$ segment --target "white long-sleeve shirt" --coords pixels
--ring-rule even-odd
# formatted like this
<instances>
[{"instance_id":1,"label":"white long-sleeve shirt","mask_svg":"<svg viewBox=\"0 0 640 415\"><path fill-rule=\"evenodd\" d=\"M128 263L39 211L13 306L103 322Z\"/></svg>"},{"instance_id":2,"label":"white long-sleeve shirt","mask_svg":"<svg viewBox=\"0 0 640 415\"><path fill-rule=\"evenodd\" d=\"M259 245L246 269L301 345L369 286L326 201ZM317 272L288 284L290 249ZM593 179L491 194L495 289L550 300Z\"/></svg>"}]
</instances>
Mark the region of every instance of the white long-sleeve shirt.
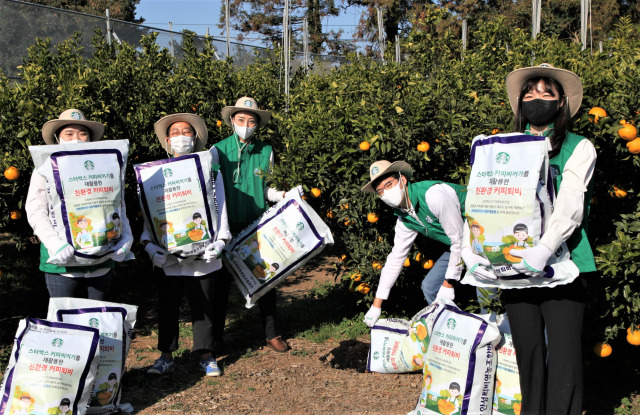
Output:
<instances>
[{"instance_id":1,"label":"white long-sleeve shirt","mask_svg":"<svg viewBox=\"0 0 640 415\"><path fill-rule=\"evenodd\" d=\"M51 258L55 256L56 252L68 242L60 237L51 223L48 210L49 202L47 195L48 184L46 178L35 170L33 171L31 178L25 205L25 210L27 214L27 219L34 232L47 249ZM121 207L122 211L121 219L122 231L121 242L128 252L133 242L133 238L129 222L126 215L126 207L123 199ZM87 273L83 272L70 272L59 274L67 277L76 278L84 278L101 276L107 273L110 268L104 267ZM67 267L67 269L72 269L72 267Z\"/></svg>"},{"instance_id":2,"label":"white long-sleeve shirt","mask_svg":"<svg viewBox=\"0 0 640 415\"><path fill-rule=\"evenodd\" d=\"M425 193L424 199L429 209L438 220L451 242L450 250L451 254L445 278L458 280L463 268L460 255L463 230L463 222L460 203L457 195L454 189L446 184L442 183L431 186ZM395 228L394 245L386 260L385 265L382 269L376 296L381 299L386 300L402 269L404 262L408 255L418 233L410 229L398 218Z\"/></svg>"},{"instance_id":3,"label":"white long-sleeve shirt","mask_svg":"<svg viewBox=\"0 0 640 415\"><path fill-rule=\"evenodd\" d=\"M163 270L167 276L203 276L218 270L222 267L222 261L220 257L208 263L202 259L192 256L180 262L173 256L169 255ZM215 231L215 241L223 241L226 245L232 238L228 223L224 187L222 177L222 172L219 171L215 179L216 197L218 207L217 218L217 228ZM145 221L142 234L140 238L142 243L148 242L155 243L149 224Z\"/></svg>"}]
</instances>

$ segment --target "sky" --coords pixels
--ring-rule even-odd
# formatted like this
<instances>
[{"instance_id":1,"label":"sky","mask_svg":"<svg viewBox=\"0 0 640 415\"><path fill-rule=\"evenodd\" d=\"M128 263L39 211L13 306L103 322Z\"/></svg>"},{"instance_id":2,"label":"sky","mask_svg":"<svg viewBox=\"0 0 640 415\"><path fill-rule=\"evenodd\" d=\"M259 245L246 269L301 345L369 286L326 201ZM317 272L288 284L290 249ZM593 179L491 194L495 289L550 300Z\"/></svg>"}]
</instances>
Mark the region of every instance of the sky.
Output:
<instances>
[{"instance_id":1,"label":"sky","mask_svg":"<svg viewBox=\"0 0 640 415\"><path fill-rule=\"evenodd\" d=\"M187 29L201 35L205 35L208 27L211 35L215 37L225 37L224 31L216 26L219 20L220 9L224 4L224 0L141 0L136 9L136 17L141 17L145 19L144 25L169 30L169 22L173 22L173 30L178 32ZM337 30L341 28L345 31L342 38L350 40L360 17L360 11L354 8L342 11L340 16L331 18L327 17L323 21L324 28ZM259 46L265 45L257 38L258 34L247 34L248 40L241 42ZM232 42L237 34L232 31Z\"/></svg>"}]
</instances>

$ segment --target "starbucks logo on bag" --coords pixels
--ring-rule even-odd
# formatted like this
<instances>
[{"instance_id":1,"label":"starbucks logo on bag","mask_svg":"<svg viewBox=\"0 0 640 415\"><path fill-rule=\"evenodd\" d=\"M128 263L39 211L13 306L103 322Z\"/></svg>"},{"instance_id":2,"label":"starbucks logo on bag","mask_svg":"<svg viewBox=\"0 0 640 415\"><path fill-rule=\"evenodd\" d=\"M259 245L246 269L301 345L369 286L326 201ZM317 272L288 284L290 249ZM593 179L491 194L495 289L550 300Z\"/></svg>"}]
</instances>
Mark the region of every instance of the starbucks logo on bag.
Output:
<instances>
[{"instance_id":1,"label":"starbucks logo on bag","mask_svg":"<svg viewBox=\"0 0 640 415\"><path fill-rule=\"evenodd\" d=\"M446 325L450 330L454 330L456 326L456 322L454 318L449 318Z\"/></svg>"},{"instance_id":2,"label":"starbucks logo on bag","mask_svg":"<svg viewBox=\"0 0 640 415\"><path fill-rule=\"evenodd\" d=\"M304 224L302 222L298 222L296 225L296 229L300 231L302 231L304 228Z\"/></svg>"},{"instance_id":3,"label":"starbucks logo on bag","mask_svg":"<svg viewBox=\"0 0 640 415\"><path fill-rule=\"evenodd\" d=\"M64 343L64 341L62 339L58 338L54 338L51 343L53 347L62 347Z\"/></svg>"},{"instance_id":4,"label":"starbucks logo on bag","mask_svg":"<svg viewBox=\"0 0 640 415\"><path fill-rule=\"evenodd\" d=\"M374 360L378 360L380 356L379 351L375 351L373 355Z\"/></svg>"},{"instance_id":5,"label":"starbucks logo on bag","mask_svg":"<svg viewBox=\"0 0 640 415\"><path fill-rule=\"evenodd\" d=\"M88 160L84 162L84 168L87 170L94 170L95 166L93 162L89 160Z\"/></svg>"},{"instance_id":6,"label":"starbucks logo on bag","mask_svg":"<svg viewBox=\"0 0 640 415\"><path fill-rule=\"evenodd\" d=\"M99 326L99 322L97 318L91 318L89 321L89 326L94 328L98 328Z\"/></svg>"},{"instance_id":7,"label":"starbucks logo on bag","mask_svg":"<svg viewBox=\"0 0 640 415\"><path fill-rule=\"evenodd\" d=\"M169 177L173 176L173 173L171 169L169 168L167 168L163 170L163 174L165 178L169 178Z\"/></svg>"},{"instance_id":8,"label":"starbucks logo on bag","mask_svg":"<svg viewBox=\"0 0 640 415\"><path fill-rule=\"evenodd\" d=\"M496 162L499 164L505 165L509 163L510 157L511 156L507 153L505 152L501 152L497 154L496 158Z\"/></svg>"}]
</instances>

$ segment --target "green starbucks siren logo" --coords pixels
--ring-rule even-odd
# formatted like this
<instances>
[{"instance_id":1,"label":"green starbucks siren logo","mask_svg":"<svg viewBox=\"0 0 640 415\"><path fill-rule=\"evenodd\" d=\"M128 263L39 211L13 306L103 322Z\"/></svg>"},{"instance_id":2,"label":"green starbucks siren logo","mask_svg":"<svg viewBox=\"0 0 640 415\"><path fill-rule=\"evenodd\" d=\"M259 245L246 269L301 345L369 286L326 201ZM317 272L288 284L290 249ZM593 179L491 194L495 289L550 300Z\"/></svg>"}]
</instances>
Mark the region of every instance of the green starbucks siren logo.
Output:
<instances>
[{"instance_id":1,"label":"green starbucks siren logo","mask_svg":"<svg viewBox=\"0 0 640 415\"><path fill-rule=\"evenodd\" d=\"M62 347L64 343L64 341L62 339L58 338L54 338L51 343L53 347Z\"/></svg>"},{"instance_id":2,"label":"green starbucks siren logo","mask_svg":"<svg viewBox=\"0 0 640 415\"><path fill-rule=\"evenodd\" d=\"M509 164L510 156L508 153L505 152L501 152L497 154L496 158L496 162L499 164L506 165L508 162Z\"/></svg>"},{"instance_id":3,"label":"green starbucks siren logo","mask_svg":"<svg viewBox=\"0 0 640 415\"><path fill-rule=\"evenodd\" d=\"M167 168L163 170L163 174L165 178L169 178L169 177L173 176L173 173L171 169L169 168Z\"/></svg>"},{"instance_id":4,"label":"green starbucks siren logo","mask_svg":"<svg viewBox=\"0 0 640 415\"><path fill-rule=\"evenodd\" d=\"M99 326L99 320L96 318L91 318L89 321L89 326L94 328L98 328Z\"/></svg>"},{"instance_id":5,"label":"green starbucks siren logo","mask_svg":"<svg viewBox=\"0 0 640 415\"><path fill-rule=\"evenodd\" d=\"M84 162L84 168L87 170L94 170L95 166L93 162L89 160L88 160Z\"/></svg>"},{"instance_id":6,"label":"green starbucks siren logo","mask_svg":"<svg viewBox=\"0 0 640 415\"><path fill-rule=\"evenodd\" d=\"M300 231L302 231L304 228L304 224L302 222L298 222L296 225L296 229Z\"/></svg>"},{"instance_id":7,"label":"green starbucks siren logo","mask_svg":"<svg viewBox=\"0 0 640 415\"><path fill-rule=\"evenodd\" d=\"M449 318L446 325L450 330L454 330L456 326L456 320L453 318Z\"/></svg>"},{"instance_id":8,"label":"green starbucks siren logo","mask_svg":"<svg viewBox=\"0 0 640 415\"><path fill-rule=\"evenodd\" d=\"M380 355L379 351L375 351L373 355L374 360L375 360L379 359Z\"/></svg>"}]
</instances>

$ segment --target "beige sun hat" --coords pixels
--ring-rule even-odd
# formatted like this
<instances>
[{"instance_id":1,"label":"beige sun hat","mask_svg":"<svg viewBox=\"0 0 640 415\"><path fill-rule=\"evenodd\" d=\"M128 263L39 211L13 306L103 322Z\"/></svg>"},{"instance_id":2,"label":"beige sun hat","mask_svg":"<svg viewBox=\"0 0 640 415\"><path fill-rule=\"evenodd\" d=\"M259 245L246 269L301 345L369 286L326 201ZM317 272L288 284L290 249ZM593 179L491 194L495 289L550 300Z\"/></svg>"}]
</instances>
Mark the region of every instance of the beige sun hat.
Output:
<instances>
[{"instance_id":1,"label":"beige sun hat","mask_svg":"<svg viewBox=\"0 0 640 415\"><path fill-rule=\"evenodd\" d=\"M42 136L46 144L57 144L55 137L56 132L63 126L71 124L78 124L87 127L91 132L91 141L98 141L102 139L104 131L104 125L99 122L87 120L83 112L78 109L68 109L60 114L59 118L47 121L42 128Z\"/></svg>"},{"instance_id":2,"label":"beige sun hat","mask_svg":"<svg viewBox=\"0 0 640 415\"><path fill-rule=\"evenodd\" d=\"M546 77L551 78L557 81L561 84L568 99L570 112L572 117L576 114L580 107L583 96L583 87L580 77L571 71L553 67L551 64L543 63L538 66L528 67L515 70L510 73L506 79L506 87L511 107L514 113L517 111L519 94L523 84L529 79L537 77Z\"/></svg>"},{"instance_id":3,"label":"beige sun hat","mask_svg":"<svg viewBox=\"0 0 640 415\"><path fill-rule=\"evenodd\" d=\"M196 139L194 145L194 152L202 151L205 147L208 139L208 131L204 120L196 114L186 113L177 113L168 115L162 118L155 123L154 126L155 133L163 148L168 152L170 152L170 147L167 142L166 138L168 137L167 132L168 128L173 124L177 122L185 122L192 126L196 132Z\"/></svg>"},{"instance_id":4,"label":"beige sun hat","mask_svg":"<svg viewBox=\"0 0 640 415\"><path fill-rule=\"evenodd\" d=\"M259 118L258 127L262 127L268 123L271 117L271 112L264 110L260 110L255 99L247 96L237 99L235 106L226 106L223 108L221 113L222 119L228 126L232 127L230 118L237 112L242 111L247 111L255 113Z\"/></svg>"},{"instance_id":5,"label":"beige sun hat","mask_svg":"<svg viewBox=\"0 0 640 415\"><path fill-rule=\"evenodd\" d=\"M393 172L397 172L401 173L408 179L412 178L413 170L409 164L403 161L396 161L392 163L386 160L375 161L370 167L369 170L371 180L362 188L362 192L376 192L372 185L375 180L387 173Z\"/></svg>"}]
</instances>

